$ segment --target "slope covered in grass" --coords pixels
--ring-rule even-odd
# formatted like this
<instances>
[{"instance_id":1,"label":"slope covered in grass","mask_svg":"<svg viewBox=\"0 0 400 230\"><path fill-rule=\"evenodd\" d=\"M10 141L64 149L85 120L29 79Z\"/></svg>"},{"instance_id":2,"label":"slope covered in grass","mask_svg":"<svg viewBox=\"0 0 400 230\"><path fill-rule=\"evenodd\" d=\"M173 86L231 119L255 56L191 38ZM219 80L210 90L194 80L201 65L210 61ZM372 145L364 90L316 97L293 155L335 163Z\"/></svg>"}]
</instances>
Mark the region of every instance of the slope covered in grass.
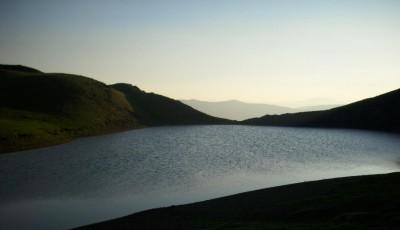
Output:
<instances>
[{"instance_id":1,"label":"slope covered in grass","mask_svg":"<svg viewBox=\"0 0 400 230\"><path fill-rule=\"evenodd\" d=\"M36 71L24 71L27 67L18 66L14 69L10 66L0 69L0 152L17 150L60 143L76 137L104 133L123 129L136 127L139 125L134 117L132 108L122 93L102 83L89 78L74 75L53 73L49 74Z\"/></svg>"},{"instance_id":2,"label":"slope covered in grass","mask_svg":"<svg viewBox=\"0 0 400 230\"><path fill-rule=\"evenodd\" d=\"M340 128L366 129L396 132L400 132L400 89L399 89L371 98L360 101L347 105L323 111L307 112L278 115L268 115L258 118L249 119L242 122L243 124L258 125L289 126L331 127Z\"/></svg>"}]
</instances>

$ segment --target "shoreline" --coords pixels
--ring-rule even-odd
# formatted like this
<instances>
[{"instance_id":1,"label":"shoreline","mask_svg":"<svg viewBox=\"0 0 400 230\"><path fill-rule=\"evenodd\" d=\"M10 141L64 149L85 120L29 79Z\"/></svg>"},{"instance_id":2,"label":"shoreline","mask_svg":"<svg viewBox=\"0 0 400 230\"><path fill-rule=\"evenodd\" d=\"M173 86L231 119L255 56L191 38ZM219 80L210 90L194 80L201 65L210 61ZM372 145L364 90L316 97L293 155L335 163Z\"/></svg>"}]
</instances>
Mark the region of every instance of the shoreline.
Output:
<instances>
[{"instance_id":1,"label":"shoreline","mask_svg":"<svg viewBox=\"0 0 400 230\"><path fill-rule=\"evenodd\" d=\"M199 126L220 125L244 125L242 124L192 124L188 125L171 125L149 126L140 126L127 128L117 129L110 131L106 131L93 134L71 137L62 141L58 141L51 143L32 145L28 147L16 148L9 148L14 150L9 151L3 151L3 149L0 149L0 155L9 154L25 151L33 150L37 149L50 147L69 143L76 140L84 138L88 138L92 137L109 135L119 133L121 133L134 130L150 128L167 127L176 127L195 126Z\"/></svg>"},{"instance_id":2,"label":"shoreline","mask_svg":"<svg viewBox=\"0 0 400 230\"><path fill-rule=\"evenodd\" d=\"M0 155L11 154L24 151L34 150L44 148L61 145L66 144L79 139L83 138L101 136L113 134L118 133L122 133L128 131L139 129L148 128L146 127L132 127L130 128L116 129L116 130L100 132L99 133L86 135L79 136L67 138L65 140L61 141L56 141L52 143L38 144L34 144L30 146L26 147L16 148L11 147L12 150L3 151L3 149L0 150Z\"/></svg>"}]
</instances>

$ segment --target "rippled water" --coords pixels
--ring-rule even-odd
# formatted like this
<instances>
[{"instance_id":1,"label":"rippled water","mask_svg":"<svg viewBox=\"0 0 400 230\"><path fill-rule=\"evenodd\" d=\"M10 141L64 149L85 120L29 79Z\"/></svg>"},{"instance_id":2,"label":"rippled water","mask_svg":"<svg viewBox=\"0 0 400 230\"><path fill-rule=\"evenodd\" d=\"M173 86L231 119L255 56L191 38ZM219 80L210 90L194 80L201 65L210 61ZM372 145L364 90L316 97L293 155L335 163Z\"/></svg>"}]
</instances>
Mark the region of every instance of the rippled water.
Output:
<instances>
[{"instance_id":1,"label":"rippled water","mask_svg":"<svg viewBox=\"0 0 400 230\"><path fill-rule=\"evenodd\" d=\"M310 180L343 176L379 173L399 171L400 153L400 136L386 133L348 130L235 126L187 126L183 127L166 127L142 129L109 135L80 139L64 145L10 154L0 155L0 229L65 229L124 215L150 208L197 201L266 187Z\"/></svg>"}]
</instances>

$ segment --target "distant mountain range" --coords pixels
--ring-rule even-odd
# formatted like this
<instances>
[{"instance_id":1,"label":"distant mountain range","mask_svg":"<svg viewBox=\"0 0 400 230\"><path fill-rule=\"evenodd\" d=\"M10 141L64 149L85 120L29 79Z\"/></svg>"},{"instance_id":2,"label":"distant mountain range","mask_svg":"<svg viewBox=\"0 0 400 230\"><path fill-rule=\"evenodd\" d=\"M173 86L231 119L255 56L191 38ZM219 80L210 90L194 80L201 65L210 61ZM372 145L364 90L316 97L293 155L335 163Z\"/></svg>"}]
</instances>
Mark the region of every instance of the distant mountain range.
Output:
<instances>
[{"instance_id":1,"label":"distant mountain range","mask_svg":"<svg viewBox=\"0 0 400 230\"><path fill-rule=\"evenodd\" d=\"M135 128L158 125L218 124L232 123L229 120L213 117L198 111L176 100L152 93L147 93L134 86L123 84L107 85L103 83L86 77L68 74L52 73L45 73L29 67L14 65L0 65L0 152L7 152L62 143L77 137L106 133Z\"/></svg>"},{"instance_id":2,"label":"distant mountain range","mask_svg":"<svg viewBox=\"0 0 400 230\"><path fill-rule=\"evenodd\" d=\"M251 118L258 117L268 114L280 114L300 112L322 110L334 108L340 105L322 105L302 107L294 108L274 105L259 103L249 103L243 102L236 100L232 100L217 102L211 102L196 100L180 100L184 103L198 110L213 116L240 121Z\"/></svg>"},{"instance_id":3,"label":"distant mountain range","mask_svg":"<svg viewBox=\"0 0 400 230\"><path fill-rule=\"evenodd\" d=\"M365 129L387 131L396 132L400 132L400 89L392 91L372 98L370 98L343 106L327 110L311 112L307 112L277 115L266 115L262 117L249 119L242 122L242 124L253 125L287 126L319 127L342 128Z\"/></svg>"}]
</instances>

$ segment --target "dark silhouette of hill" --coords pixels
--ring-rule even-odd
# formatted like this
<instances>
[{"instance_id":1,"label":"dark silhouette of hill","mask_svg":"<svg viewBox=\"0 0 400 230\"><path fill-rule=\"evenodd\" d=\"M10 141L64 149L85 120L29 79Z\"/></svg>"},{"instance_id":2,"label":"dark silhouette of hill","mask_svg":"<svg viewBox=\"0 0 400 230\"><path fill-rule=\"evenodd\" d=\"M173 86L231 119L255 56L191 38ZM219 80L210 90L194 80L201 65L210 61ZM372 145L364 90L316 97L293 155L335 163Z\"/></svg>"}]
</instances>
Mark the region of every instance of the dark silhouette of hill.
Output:
<instances>
[{"instance_id":1,"label":"dark silhouette of hill","mask_svg":"<svg viewBox=\"0 0 400 230\"><path fill-rule=\"evenodd\" d=\"M198 111L187 105L179 101L153 93L147 93L139 89L138 87L123 83L119 83L110 86L124 93L127 99L133 108L135 108L135 115L138 121L142 124L150 126L159 125L178 125L201 124L220 124L229 123L229 120L213 117Z\"/></svg>"},{"instance_id":2,"label":"dark silhouette of hill","mask_svg":"<svg viewBox=\"0 0 400 230\"><path fill-rule=\"evenodd\" d=\"M249 119L242 122L243 124L254 125L288 126L322 127L337 128L367 129L395 132L400 132L400 89L398 89L372 98L370 98L328 110L278 115L268 115L258 118Z\"/></svg>"},{"instance_id":3,"label":"dark silhouette of hill","mask_svg":"<svg viewBox=\"0 0 400 230\"><path fill-rule=\"evenodd\" d=\"M86 77L68 74L54 73L44 73L31 68L22 66L0 65L0 152L8 152L62 143L77 137L100 134L129 129L154 125L209 124L218 124L226 123L230 121L212 117L197 111L192 108L172 99L151 93L146 93L135 87L124 84L109 86L103 83Z\"/></svg>"},{"instance_id":4,"label":"dark silhouette of hill","mask_svg":"<svg viewBox=\"0 0 400 230\"><path fill-rule=\"evenodd\" d=\"M79 228L80 229L133 229L137 230L180 229L200 229L204 230L219 229L292 229L296 230L317 229L356 229L360 230L367 229L383 230L398 229L400 212L400 183L400 172L391 174L360 176L299 183L258 190L196 203L149 210L108 221Z\"/></svg>"},{"instance_id":5,"label":"dark silhouette of hill","mask_svg":"<svg viewBox=\"0 0 400 230\"><path fill-rule=\"evenodd\" d=\"M30 67L19 65L6 65L0 64L0 70L13 71L18 72L35 73L42 73L42 72L36 69Z\"/></svg>"}]
</instances>

